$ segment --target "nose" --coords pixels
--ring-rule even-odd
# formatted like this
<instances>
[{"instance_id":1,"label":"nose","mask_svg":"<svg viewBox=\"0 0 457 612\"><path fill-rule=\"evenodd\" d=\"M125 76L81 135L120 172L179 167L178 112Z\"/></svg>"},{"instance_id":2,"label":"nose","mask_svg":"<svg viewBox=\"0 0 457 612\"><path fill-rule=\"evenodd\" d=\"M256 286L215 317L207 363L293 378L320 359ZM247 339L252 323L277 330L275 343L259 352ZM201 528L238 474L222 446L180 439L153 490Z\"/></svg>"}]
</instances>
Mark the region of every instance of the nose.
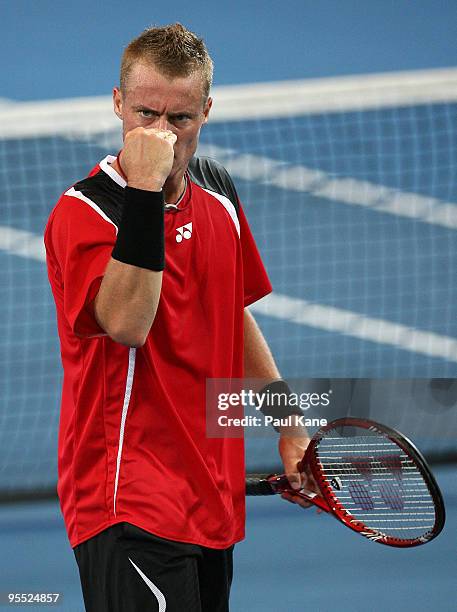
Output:
<instances>
[{"instance_id":1,"label":"nose","mask_svg":"<svg viewBox=\"0 0 457 612\"><path fill-rule=\"evenodd\" d=\"M154 125L155 128L162 130L169 131L173 131L171 125L168 121L166 115L160 115L157 119Z\"/></svg>"}]
</instances>

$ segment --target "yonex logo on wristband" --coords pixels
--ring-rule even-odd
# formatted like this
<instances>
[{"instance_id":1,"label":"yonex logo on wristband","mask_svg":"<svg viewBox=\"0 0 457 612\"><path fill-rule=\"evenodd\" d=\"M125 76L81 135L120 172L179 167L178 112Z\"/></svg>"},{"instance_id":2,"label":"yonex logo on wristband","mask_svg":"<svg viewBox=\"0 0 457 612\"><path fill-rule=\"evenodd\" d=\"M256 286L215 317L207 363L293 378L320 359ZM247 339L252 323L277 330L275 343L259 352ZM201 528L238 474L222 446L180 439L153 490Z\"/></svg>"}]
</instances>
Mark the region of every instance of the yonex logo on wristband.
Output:
<instances>
[{"instance_id":1,"label":"yonex logo on wristband","mask_svg":"<svg viewBox=\"0 0 457 612\"><path fill-rule=\"evenodd\" d=\"M190 222L180 227L176 228L177 235L176 236L176 242L180 243L181 242L185 239L190 239L192 235L192 222Z\"/></svg>"}]
</instances>

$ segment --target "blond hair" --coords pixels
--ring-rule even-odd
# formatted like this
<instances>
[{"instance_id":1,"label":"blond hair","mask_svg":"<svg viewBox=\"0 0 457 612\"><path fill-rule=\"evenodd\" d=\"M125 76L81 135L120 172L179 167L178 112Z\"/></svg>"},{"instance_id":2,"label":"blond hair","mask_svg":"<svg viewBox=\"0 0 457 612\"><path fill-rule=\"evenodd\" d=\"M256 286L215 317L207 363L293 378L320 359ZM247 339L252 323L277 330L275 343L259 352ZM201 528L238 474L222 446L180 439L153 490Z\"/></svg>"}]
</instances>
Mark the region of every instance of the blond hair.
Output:
<instances>
[{"instance_id":1,"label":"blond hair","mask_svg":"<svg viewBox=\"0 0 457 612\"><path fill-rule=\"evenodd\" d=\"M213 63L203 40L179 23L160 27L152 27L145 30L126 47L122 56L120 76L120 85L121 91L126 92L128 79L133 65L140 60L152 64L164 75L172 78L189 76L194 73L200 71L202 76L204 100L208 98L212 82L213 70Z\"/></svg>"}]
</instances>

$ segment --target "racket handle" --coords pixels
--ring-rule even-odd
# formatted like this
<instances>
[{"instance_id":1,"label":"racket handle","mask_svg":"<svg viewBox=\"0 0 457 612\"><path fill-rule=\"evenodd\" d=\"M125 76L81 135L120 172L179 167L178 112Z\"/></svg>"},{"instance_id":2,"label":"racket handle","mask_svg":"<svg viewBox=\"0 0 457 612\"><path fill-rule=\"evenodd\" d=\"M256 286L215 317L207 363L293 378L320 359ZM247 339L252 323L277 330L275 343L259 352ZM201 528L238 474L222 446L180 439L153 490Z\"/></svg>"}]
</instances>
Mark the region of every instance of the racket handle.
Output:
<instances>
[{"instance_id":1,"label":"racket handle","mask_svg":"<svg viewBox=\"0 0 457 612\"><path fill-rule=\"evenodd\" d=\"M259 496L274 495L276 492L268 481L270 475L266 474L250 474L246 476L246 495L251 496Z\"/></svg>"}]
</instances>

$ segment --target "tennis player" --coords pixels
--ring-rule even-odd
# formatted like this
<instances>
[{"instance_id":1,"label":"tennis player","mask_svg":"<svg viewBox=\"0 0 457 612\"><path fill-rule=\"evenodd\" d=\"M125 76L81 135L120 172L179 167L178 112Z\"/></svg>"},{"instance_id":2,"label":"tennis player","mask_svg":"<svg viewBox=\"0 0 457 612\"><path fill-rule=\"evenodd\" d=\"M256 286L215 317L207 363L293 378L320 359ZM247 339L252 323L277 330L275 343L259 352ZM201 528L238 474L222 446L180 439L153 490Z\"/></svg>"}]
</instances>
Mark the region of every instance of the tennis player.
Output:
<instances>
[{"instance_id":1,"label":"tennis player","mask_svg":"<svg viewBox=\"0 0 457 612\"><path fill-rule=\"evenodd\" d=\"M128 45L122 57L120 87L113 90L114 112L122 120L124 144L121 154L104 158L90 174L65 192L50 215L45 233L48 273L55 300L64 374L59 439L59 496L68 534L78 564L86 610L95 612L162 611L173 612L228 611L233 545L244 537L245 509L243 439L208 439L205 435L205 383L207 378L260 377L274 380L280 377L267 344L247 307L272 290L230 175L216 160L194 157L201 128L207 122L212 104L210 93L213 65L203 41L179 24L146 30ZM299 483L297 465L308 442L308 436L290 437L281 432L280 451L286 472Z\"/></svg>"}]
</instances>

